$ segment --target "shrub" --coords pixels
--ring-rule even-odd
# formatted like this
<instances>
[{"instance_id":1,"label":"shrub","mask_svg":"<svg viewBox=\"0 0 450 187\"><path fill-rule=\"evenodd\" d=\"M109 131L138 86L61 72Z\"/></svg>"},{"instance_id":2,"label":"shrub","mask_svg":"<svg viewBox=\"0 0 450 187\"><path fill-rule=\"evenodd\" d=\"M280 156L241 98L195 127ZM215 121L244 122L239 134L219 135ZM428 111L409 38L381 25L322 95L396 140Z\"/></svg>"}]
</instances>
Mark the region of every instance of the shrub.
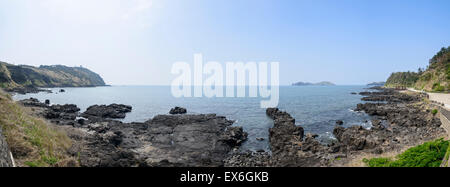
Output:
<instances>
[{"instance_id":1,"label":"shrub","mask_svg":"<svg viewBox=\"0 0 450 187\"><path fill-rule=\"evenodd\" d=\"M395 160L387 158L379 158L365 159L362 161L370 167L438 167L440 166L449 146L449 141L444 141L444 139L438 139L438 140L427 142L423 144L409 149L403 153L397 156Z\"/></svg>"},{"instance_id":2,"label":"shrub","mask_svg":"<svg viewBox=\"0 0 450 187\"><path fill-rule=\"evenodd\" d=\"M432 90L433 88L433 91L437 92L441 92L445 90L445 87L440 85L440 83L436 83L434 84Z\"/></svg>"},{"instance_id":3,"label":"shrub","mask_svg":"<svg viewBox=\"0 0 450 187\"><path fill-rule=\"evenodd\" d=\"M434 115L436 115L438 112L438 110L436 109L434 109L430 112Z\"/></svg>"}]
</instances>

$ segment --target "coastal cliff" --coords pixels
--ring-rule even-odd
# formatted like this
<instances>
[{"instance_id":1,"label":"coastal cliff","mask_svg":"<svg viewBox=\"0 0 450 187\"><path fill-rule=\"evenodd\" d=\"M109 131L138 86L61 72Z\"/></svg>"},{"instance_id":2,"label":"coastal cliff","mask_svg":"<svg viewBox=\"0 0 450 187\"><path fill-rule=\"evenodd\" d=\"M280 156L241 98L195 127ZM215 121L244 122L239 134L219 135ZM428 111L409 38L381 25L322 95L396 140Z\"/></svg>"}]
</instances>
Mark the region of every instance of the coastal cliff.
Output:
<instances>
[{"instance_id":1,"label":"coastal cliff","mask_svg":"<svg viewBox=\"0 0 450 187\"><path fill-rule=\"evenodd\" d=\"M450 47L446 48L443 48L431 59L427 68L424 72L420 67L418 72L399 72L393 73L388 79L385 86L394 88L399 87L410 87L414 88L418 90L423 90L433 92L450 92Z\"/></svg>"},{"instance_id":2,"label":"coastal cliff","mask_svg":"<svg viewBox=\"0 0 450 187\"><path fill-rule=\"evenodd\" d=\"M98 74L93 72L88 69L81 67L69 67L61 65L45 66L41 66L37 67L24 65L15 65L3 62L0 62L0 87L8 91L12 91L24 88L31 88L44 87L48 88L53 87L82 87L105 86L105 82Z\"/></svg>"}]
</instances>

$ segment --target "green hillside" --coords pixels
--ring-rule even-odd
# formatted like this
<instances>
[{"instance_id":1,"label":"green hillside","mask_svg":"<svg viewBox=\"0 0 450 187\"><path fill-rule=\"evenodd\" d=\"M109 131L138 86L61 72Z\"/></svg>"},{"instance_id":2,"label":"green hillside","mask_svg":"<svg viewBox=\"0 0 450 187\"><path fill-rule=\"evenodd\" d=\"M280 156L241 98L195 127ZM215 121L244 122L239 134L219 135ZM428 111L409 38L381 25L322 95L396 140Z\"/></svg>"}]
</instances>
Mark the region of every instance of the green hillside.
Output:
<instances>
[{"instance_id":1,"label":"green hillside","mask_svg":"<svg viewBox=\"0 0 450 187\"><path fill-rule=\"evenodd\" d=\"M447 48L442 48L430 61L428 68L424 71L420 70L420 68L418 72L401 72L393 73L388 79L386 83L386 87L397 87L401 86L406 87L410 87L414 88L418 90L423 90L433 92L450 92L450 47Z\"/></svg>"},{"instance_id":2,"label":"green hillside","mask_svg":"<svg viewBox=\"0 0 450 187\"><path fill-rule=\"evenodd\" d=\"M85 68L81 67L68 67L60 65L50 66L43 66L37 67L22 65L17 65L9 64L4 62L0 62L0 87L8 89L20 87L80 87L103 86L106 84L101 77L97 74Z\"/></svg>"}]
</instances>

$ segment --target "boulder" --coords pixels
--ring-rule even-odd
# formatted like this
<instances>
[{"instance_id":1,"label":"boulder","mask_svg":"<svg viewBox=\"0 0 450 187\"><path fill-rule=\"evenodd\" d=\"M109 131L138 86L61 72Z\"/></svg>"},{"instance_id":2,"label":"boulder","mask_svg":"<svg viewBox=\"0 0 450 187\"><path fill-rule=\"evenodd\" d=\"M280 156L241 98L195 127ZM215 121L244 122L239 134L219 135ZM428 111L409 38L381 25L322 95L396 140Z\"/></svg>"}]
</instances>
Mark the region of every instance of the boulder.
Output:
<instances>
[{"instance_id":1,"label":"boulder","mask_svg":"<svg viewBox=\"0 0 450 187\"><path fill-rule=\"evenodd\" d=\"M178 107L174 107L176 108L172 108L169 113L170 114L174 115L179 114L186 114L187 112L188 111L184 108Z\"/></svg>"},{"instance_id":2,"label":"boulder","mask_svg":"<svg viewBox=\"0 0 450 187\"><path fill-rule=\"evenodd\" d=\"M122 119L126 117L126 113L128 113L132 111L132 107L127 105L117 104L112 104L110 105L94 105L89 107L82 115L82 116L87 118L94 117L106 118L117 119Z\"/></svg>"},{"instance_id":3,"label":"boulder","mask_svg":"<svg viewBox=\"0 0 450 187\"><path fill-rule=\"evenodd\" d=\"M237 147L247 140L248 133L244 132L242 127L229 127L221 137L221 140L227 144L232 147Z\"/></svg>"}]
</instances>

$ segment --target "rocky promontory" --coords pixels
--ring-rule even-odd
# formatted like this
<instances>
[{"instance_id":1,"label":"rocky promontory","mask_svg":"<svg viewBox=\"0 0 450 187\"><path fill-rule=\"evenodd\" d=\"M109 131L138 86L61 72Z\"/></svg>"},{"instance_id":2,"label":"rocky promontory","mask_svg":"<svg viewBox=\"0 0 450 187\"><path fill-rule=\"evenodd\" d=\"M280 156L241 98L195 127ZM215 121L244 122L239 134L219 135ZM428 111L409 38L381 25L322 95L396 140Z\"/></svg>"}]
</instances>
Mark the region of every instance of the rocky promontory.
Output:
<instances>
[{"instance_id":1,"label":"rocky promontory","mask_svg":"<svg viewBox=\"0 0 450 187\"><path fill-rule=\"evenodd\" d=\"M69 87L84 87L107 86L100 75L84 67L69 67L61 65L43 66L38 67L25 65L16 65L0 61L0 88L2 88L8 92L12 92L21 94L43 92L48 92L50 91L40 88Z\"/></svg>"}]
</instances>

